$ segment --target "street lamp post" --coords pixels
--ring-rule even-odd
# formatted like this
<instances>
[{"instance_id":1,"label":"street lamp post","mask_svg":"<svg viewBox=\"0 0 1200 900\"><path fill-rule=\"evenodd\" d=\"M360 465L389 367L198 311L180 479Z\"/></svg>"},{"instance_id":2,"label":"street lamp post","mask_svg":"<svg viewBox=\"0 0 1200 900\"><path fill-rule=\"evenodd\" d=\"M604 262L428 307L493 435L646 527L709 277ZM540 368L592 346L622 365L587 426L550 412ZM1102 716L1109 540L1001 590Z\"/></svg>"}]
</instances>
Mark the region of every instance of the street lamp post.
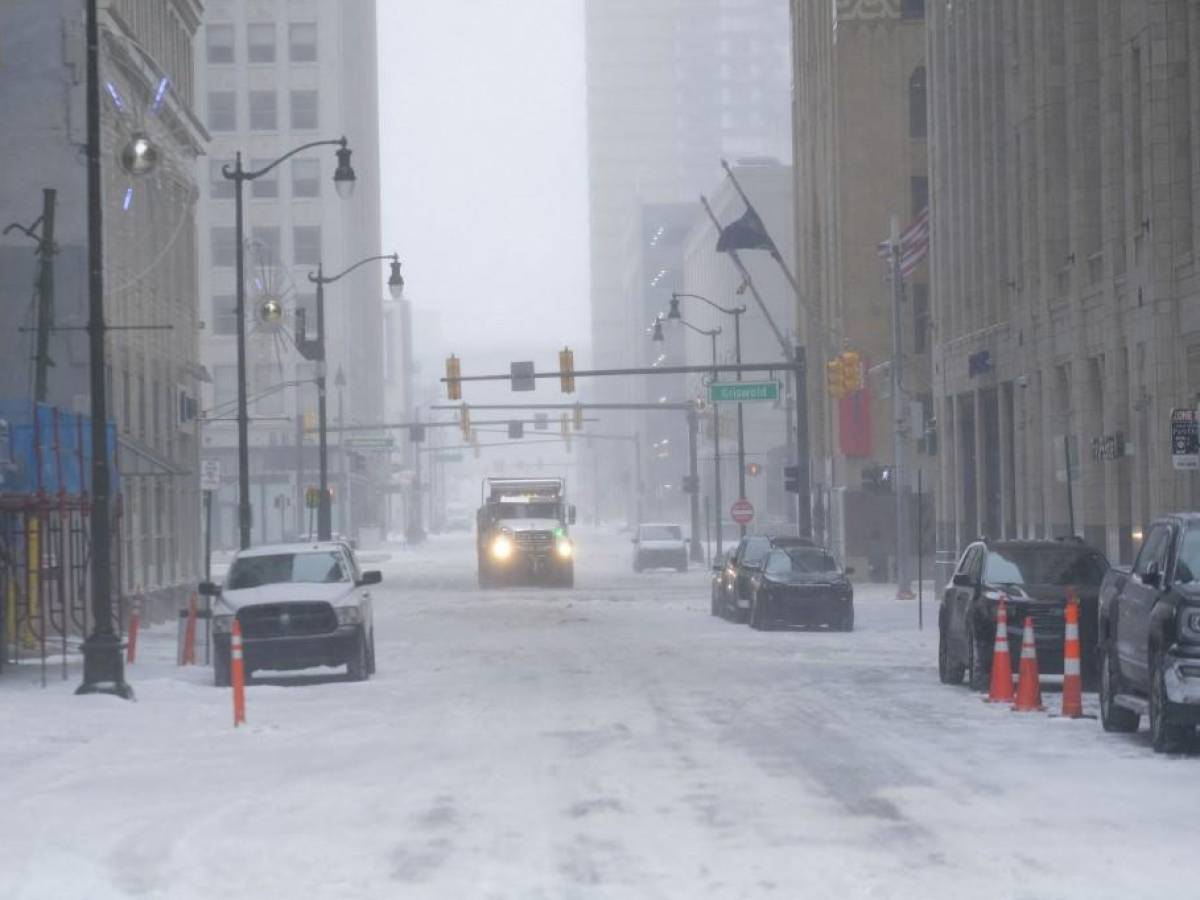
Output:
<instances>
[{"instance_id":1,"label":"street lamp post","mask_svg":"<svg viewBox=\"0 0 1200 900\"><path fill-rule=\"evenodd\" d=\"M721 493L719 427L719 421L716 414L717 406L713 403L714 415L714 479L715 503L719 513L722 504ZM702 559L698 539L700 513L699 508L699 488L696 484L691 494L691 509L692 531L691 553L693 561ZM700 329L676 315L675 319L696 333L710 338L712 345L712 363L715 369L717 362L717 336L721 334L721 327L709 330ZM656 318L652 339L656 342L663 342L662 318ZM718 516L716 533L718 557L722 552L722 537L720 516ZM689 414L689 428L694 430L696 423L695 412ZM695 441L694 437L689 443L694 456ZM692 471L696 469L693 458Z\"/></svg>"},{"instance_id":2,"label":"street lamp post","mask_svg":"<svg viewBox=\"0 0 1200 900\"><path fill-rule=\"evenodd\" d=\"M265 175L287 160L306 150L323 146L337 146L337 165L333 178L338 195L344 199L353 193L356 177L350 162L351 154L346 138L311 142L298 147L259 170L249 172L243 168L241 151L236 154L234 166L225 165L221 168L223 177L234 182L235 190L236 291L237 345L237 389L238 473L239 496L238 509L240 548L247 549L251 542L251 511L249 495L248 409L246 363L244 222L243 184Z\"/></svg>"},{"instance_id":3,"label":"street lamp post","mask_svg":"<svg viewBox=\"0 0 1200 900\"><path fill-rule=\"evenodd\" d=\"M684 298L701 300L717 311L733 317L735 338L735 360L739 368L742 362L740 322L741 315L747 311L747 307L743 305L736 307L724 307L701 295L677 292L672 294L669 311L667 318L671 320L683 321L679 309L679 301ZM737 410L739 498L744 499L746 495L746 474L743 403L737 402ZM742 523L739 527L741 537L745 536L746 526ZM742 378L740 367L736 374L736 380L740 382ZM721 511L718 507L718 536Z\"/></svg>"},{"instance_id":4,"label":"street lamp post","mask_svg":"<svg viewBox=\"0 0 1200 900\"><path fill-rule=\"evenodd\" d=\"M316 309L317 325L316 346L313 355L305 357L316 360L317 366L316 382L318 399L319 463L319 491L317 515L318 540L326 541L332 538L332 511L328 488L326 373L324 298L324 286L335 282L368 263L384 260L391 260L391 273L388 283L389 289L394 299L400 299L403 293L404 282L401 274L398 253L371 256L363 259L334 276L324 276L323 265L319 262L317 272L308 274L309 282L316 284ZM348 492L348 486L343 485L343 490ZM339 448L343 439L339 435ZM347 521L346 530L350 527Z\"/></svg>"}]
</instances>

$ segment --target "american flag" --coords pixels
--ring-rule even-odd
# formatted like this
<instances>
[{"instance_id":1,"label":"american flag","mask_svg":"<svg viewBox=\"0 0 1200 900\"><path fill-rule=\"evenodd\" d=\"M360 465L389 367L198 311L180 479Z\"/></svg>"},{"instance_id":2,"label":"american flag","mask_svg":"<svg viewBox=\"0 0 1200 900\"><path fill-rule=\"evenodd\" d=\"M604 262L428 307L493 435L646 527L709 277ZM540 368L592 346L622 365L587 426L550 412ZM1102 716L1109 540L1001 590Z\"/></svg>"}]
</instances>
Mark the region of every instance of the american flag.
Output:
<instances>
[{"instance_id":1,"label":"american flag","mask_svg":"<svg viewBox=\"0 0 1200 900\"><path fill-rule=\"evenodd\" d=\"M929 216L929 208L927 205L899 236L901 278L909 278L928 253L930 237ZM877 251L880 258L890 262L892 249L890 240L879 242Z\"/></svg>"}]
</instances>

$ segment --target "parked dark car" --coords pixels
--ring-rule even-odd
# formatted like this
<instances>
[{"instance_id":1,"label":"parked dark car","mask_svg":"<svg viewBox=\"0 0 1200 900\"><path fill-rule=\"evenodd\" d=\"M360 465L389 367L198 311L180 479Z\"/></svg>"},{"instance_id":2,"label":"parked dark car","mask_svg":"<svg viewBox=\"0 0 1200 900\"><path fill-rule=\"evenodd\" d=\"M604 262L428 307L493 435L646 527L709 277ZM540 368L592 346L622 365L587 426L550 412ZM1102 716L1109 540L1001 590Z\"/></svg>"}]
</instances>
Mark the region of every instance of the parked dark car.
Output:
<instances>
[{"instance_id":1,"label":"parked dark car","mask_svg":"<svg viewBox=\"0 0 1200 900\"><path fill-rule=\"evenodd\" d=\"M749 626L757 630L769 630L779 625L812 627L823 626L842 631L852 631L854 622L853 589L848 577L854 570L843 568L829 551L815 546L790 546L771 550L761 569L751 576Z\"/></svg>"},{"instance_id":2,"label":"parked dark car","mask_svg":"<svg viewBox=\"0 0 1200 900\"><path fill-rule=\"evenodd\" d=\"M983 691L989 686L998 605L1002 596L1007 598L1008 643L1014 672L1018 670L1025 617L1033 617L1039 674L1062 674L1067 592L1073 589L1080 602L1081 672L1084 690L1095 690L1098 678L1096 655L1097 607L1100 585L1110 566L1101 551L1075 538L1060 540L976 541L964 551L951 581L944 590L939 611L938 671L942 683L959 684L966 673L971 689Z\"/></svg>"},{"instance_id":3,"label":"parked dark car","mask_svg":"<svg viewBox=\"0 0 1200 900\"><path fill-rule=\"evenodd\" d=\"M772 549L795 546L813 546L811 541L793 536L747 535L738 544L726 562L721 572L714 580L717 614L738 622L746 621L750 608L750 578L760 570L765 559Z\"/></svg>"},{"instance_id":4,"label":"parked dark car","mask_svg":"<svg viewBox=\"0 0 1200 900\"><path fill-rule=\"evenodd\" d=\"M1200 721L1200 512L1167 516L1151 524L1132 567L1113 568L1107 575L1100 592L1099 617L1100 701L1102 726L1109 732L1136 732L1142 715L1148 714L1153 748L1159 752L1176 749L1188 741Z\"/></svg>"}]
</instances>

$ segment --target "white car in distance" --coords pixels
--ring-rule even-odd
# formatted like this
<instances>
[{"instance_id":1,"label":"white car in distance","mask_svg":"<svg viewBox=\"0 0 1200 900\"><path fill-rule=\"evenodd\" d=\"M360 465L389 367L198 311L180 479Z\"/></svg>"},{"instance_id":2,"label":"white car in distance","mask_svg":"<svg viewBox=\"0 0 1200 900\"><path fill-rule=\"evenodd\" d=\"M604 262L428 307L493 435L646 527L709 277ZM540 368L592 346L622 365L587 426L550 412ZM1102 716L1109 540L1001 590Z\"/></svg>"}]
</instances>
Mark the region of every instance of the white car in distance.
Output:
<instances>
[{"instance_id":1,"label":"white car in distance","mask_svg":"<svg viewBox=\"0 0 1200 900\"><path fill-rule=\"evenodd\" d=\"M688 564L688 549L682 526L675 524L661 524L647 523L639 525L635 536L632 540L634 547L633 571L638 572L651 568L674 568L681 572L686 571Z\"/></svg>"},{"instance_id":2,"label":"white car in distance","mask_svg":"<svg viewBox=\"0 0 1200 900\"><path fill-rule=\"evenodd\" d=\"M369 588L382 580L380 571L361 571L353 550L344 541L325 542L267 545L242 550L234 556L222 586L207 582L200 584L200 593L211 598L212 615L214 683L218 686L230 685L231 635L234 619L239 622L242 634L245 675L248 679L254 670L298 670L324 666L332 667L344 665L351 680L366 680L375 670L372 600Z\"/></svg>"}]
</instances>

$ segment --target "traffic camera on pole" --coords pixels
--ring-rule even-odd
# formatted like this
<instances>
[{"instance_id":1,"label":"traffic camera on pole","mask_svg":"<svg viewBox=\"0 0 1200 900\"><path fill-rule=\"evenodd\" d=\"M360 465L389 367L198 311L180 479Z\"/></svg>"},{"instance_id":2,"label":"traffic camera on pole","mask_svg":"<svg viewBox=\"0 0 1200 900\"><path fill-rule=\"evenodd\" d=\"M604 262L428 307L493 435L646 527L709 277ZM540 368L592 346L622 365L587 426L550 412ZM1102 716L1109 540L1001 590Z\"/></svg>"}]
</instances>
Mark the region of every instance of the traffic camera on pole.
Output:
<instances>
[{"instance_id":1,"label":"traffic camera on pole","mask_svg":"<svg viewBox=\"0 0 1200 900\"><path fill-rule=\"evenodd\" d=\"M560 384L562 393L574 393L575 388L573 351L569 348L565 347L559 353Z\"/></svg>"},{"instance_id":2,"label":"traffic camera on pole","mask_svg":"<svg viewBox=\"0 0 1200 900\"><path fill-rule=\"evenodd\" d=\"M461 382L458 380L461 376L461 367L459 358L453 354L446 359L447 396L451 400L461 400L462 396L462 391Z\"/></svg>"}]
</instances>

